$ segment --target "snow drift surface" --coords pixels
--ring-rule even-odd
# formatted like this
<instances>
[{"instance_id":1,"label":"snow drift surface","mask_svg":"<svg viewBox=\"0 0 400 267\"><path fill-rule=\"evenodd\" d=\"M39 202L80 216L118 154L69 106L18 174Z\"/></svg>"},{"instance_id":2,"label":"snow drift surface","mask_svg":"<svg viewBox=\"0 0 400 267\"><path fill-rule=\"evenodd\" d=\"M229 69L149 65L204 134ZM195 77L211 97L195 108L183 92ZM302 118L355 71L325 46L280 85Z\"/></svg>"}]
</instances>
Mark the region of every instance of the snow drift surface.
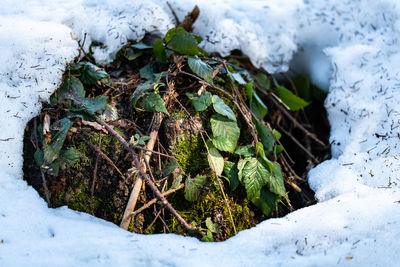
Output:
<instances>
[{"instance_id":1,"label":"snow drift surface","mask_svg":"<svg viewBox=\"0 0 400 267\"><path fill-rule=\"evenodd\" d=\"M212 265L225 266L284 265L311 266L316 265L393 266L398 264L400 245L399 181L400 161L400 105L400 51L399 47L400 7L395 0L299 1L294 0L280 1L237 1L219 0L208 3L177 0L171 2L181 18L198 3L202 14L195 26L195 32L205 37L202 45L206 50L228 55L231 50L240 49L249 56L253 64L272 72L286 71L290 64L299 71L308 73L317 84L330 88L326 106L332 127L331 136L333 159L322 163L310 172L309 181L321 203L297 211L283 218L269 220L222 243L202 243L195 239L172 235L143 236L126 232L112 224L66 208L48 209L35 190L22 181L22 137L27 121L39 113L42 104L59 85L66 63L72 61L78 54L77 38L82 40L86 33L86 46L92 41L102 42L107 47L94 50L95 59L102 64L112 61L116 51L130 39L141 39L145 33L163 34L175 24L164 1L119 1L105 0L69 1L65 0L21 1L2 0L0 14L0 231L0 266L157 266Z\"/></svg>"}]
</instances>

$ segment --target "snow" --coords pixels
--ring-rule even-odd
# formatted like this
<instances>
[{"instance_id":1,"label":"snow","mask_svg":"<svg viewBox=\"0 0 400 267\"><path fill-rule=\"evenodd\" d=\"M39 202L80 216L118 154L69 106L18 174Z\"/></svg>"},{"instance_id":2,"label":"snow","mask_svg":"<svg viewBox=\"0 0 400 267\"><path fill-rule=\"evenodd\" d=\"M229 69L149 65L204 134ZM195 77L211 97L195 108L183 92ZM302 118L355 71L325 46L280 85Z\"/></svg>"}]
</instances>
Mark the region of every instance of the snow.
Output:
<instances>
[{"instance_id":1,"label":"snow","mask_svg":"<svg viewBox=\"0 0 400 267\"><path fill-rule=\"evenodd\" d=\"M46 100L59 85L67 62L71 62L78 54L78 45L74 38L83 39L86 32L86 47L93 41L103 42L106 48L95 47L94 54L99 63L111 62L116 52L128 39L141 39L146 32L163 35L174 22L165 1L89 0L85 1L49 0L36 1L2 0L0 14L0 133L0 266L182 266L186 265L251 266L255 265L314 266L348 265L355 266L398 266L397 252L400 248L399 178L400 164L399 129L400 119L400 52L399 48L400 6L395 0L299 1L295 0L245 1L216 0L211 2L179 0L171 1L181 19L198 2L201 14L194 31L206 38L202 44L205 49L227 55L232 49L240 49L249 56L253 64L274 73L288 70L289 63L298 72L308 73L316 83L329 90L326 106L331 124L332 159L324 162L310 172L309 181L319 200L319 204L296 211L281 219L270 219L222 243L203 243L195 239L172 235L143 236L127 232L110 223L66 208L48 209L44 201L22 178L22 138L27 121L39 113L41 100Z\"/></svg>"}]
</instances>

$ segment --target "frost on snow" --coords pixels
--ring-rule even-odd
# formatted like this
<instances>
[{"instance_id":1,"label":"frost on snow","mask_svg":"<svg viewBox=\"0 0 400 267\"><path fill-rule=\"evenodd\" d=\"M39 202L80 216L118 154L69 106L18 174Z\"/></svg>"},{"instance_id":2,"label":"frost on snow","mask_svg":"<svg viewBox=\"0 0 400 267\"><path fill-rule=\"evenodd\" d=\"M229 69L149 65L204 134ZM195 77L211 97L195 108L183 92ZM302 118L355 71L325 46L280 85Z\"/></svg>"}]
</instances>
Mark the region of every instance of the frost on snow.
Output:
<instances>
[{"instance_id":1,"label":"frost on snow","mask_svg":"<svg viewBox=\"0 0 400 267\"><path fill-rule=\"evenodd\" d=\"M172 235L143 236L126 232L112 224L66 208L48 209L35 190L22 181L22 138L27 121L39 113L41 105L59 85L66 63L74 60L78 53L76 38L82 39L86 33L86 47L93 41L104 43L104 47L94 49L94 55L97 61L104 64L112 61L116 51L129 39L142 39L145 33L162 34L175 24L165 1L84 0L80 1L53 0L34 1L2 0L0 12L0 205L0 266L99 266L216 265L220 266L267 265L332 265L381 266L398 264L397 252L400 248L400 195L398 191L400 167L400 54L399 44L400 6L396 0L299 1L295 0L247 1L222 0L212 1L171 1L181 19L197 2L202 13L195 25L195 32L205 37L202 45L206 50L228 55L231 50L239 49L249 56L253 64L272 72L286 71L290 66L311 76L314 82L330 90L326 104L331 124L332 159L321 164L310 172L309 180L320 202L316 205L299 210L283 218L269 220L222 243L202 243L195 239Z\"/></svg>"}]
</instances>

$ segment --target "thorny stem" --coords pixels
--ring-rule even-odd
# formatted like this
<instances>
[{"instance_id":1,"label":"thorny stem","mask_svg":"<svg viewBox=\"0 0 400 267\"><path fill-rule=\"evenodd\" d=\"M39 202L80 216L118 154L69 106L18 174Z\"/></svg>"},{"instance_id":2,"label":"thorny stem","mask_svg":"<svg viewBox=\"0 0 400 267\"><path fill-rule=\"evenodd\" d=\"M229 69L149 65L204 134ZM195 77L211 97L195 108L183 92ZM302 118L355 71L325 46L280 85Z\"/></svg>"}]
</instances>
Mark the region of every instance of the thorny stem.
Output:
<instances>
[{"instance_id":1,"label":"thorny stem","mask_svg":"<svg viewBox=\"0 0 400 267\"><path fill-rule=\"evenodd\" d=\"M187 223L172 206L168 201L162 194L157 187L151 180L147 173L143 172L142 167L139 161L136 153L125 139L109 125L102 120L98 117L96 117L96 121L102 125L123 144L124 147L129 151L132 156L135 166L139 171L139 172L156 196L157 198L161 200L163 205L165 205L167 209L171 212L184 227L188 230L192 229L192 226Z\"/></svg>"}]
</instances>

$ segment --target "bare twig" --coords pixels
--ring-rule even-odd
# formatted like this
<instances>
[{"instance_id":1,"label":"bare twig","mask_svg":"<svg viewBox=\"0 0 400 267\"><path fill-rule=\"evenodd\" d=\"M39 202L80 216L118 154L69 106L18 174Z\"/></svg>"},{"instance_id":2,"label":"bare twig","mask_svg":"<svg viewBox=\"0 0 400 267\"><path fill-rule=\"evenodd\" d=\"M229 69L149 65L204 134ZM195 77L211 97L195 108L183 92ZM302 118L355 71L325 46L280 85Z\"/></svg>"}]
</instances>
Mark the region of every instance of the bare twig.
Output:
<instances>
[{"instance_id":1,"label":"bare twig","mask_svg":"<svg viewBox=\"0 0 400 267\"><path fill-rule=\"evenodd\" d=\"M306 148L290 133L284 129L280 126L278 126L279 130L283 132L286 135L302 150L314 161L314 163L318 164L319 162L317 158Z\"/></svg>"},{"instance_id":2,"label":"bare twig","mask_svg":"<svg viewBox=\"0 0 400 267\"><path fill-rule=\"evenodd\" d=\"M133 217L149 207L157 202L158 198L155 198L149 201L141 207L135 211L130 214L131 217ZM163 196L165 197L183 188L184 186L184 184L182 184L175 188L162 193Z\"/></svg>"},{"instance_id":3,"label":"bare twig","mask_svg":"<svg viewBox=\"0 0 400 267\"><path fill-rule=\"evenodd\" d=\"M90 198L91 204L91 211L92 215L94 215L93 206L93 201L95 185L97 178L97 173L99 157L100 152L99 154L96 155L96 159L94 168L93 177L91 188L91 200ZM101 147L101 138L102 136L100 132L99 139L99 147Z\"/></svg>"},{"instance_id":4,"label":"bare twig","mask_svg":"<svg viewBox=\"0 0 400 267\"><path fill-rule=\"evenodd\" d=\"M78 132L78 134L87 145L92 149L98 153L98 157L99 156L103 157L106 161L110 163L110 164L119 174L125 181L126 179L126 178L123 174L115 164L106 154L102 152L100 148L94 145L90 142L84 137L80 134Z\"/></svg>"},{"instance_id":5,"label":"bare twig","mask_svg":"<svg viewBox=\"0 0 400 267\"><path fill-rule=\"evenodd\" d=\"M113 135L117 138L130 153L133 159L135 167L139 170L139 173L144 179L154 193L158 199L160 199L162 203L177 219L187 230L192 229L192 226L187 223L172 206L168 201L162 194L158 189L156 185L152 182L149 176L144 172L142 168L142 164L139 162L138 157L136 153L125 139L109 125L102 120L98 117L96 117L96 121L102 125Z\"/></svg>"},{"instance_id":6,"label":"bare twig","mask_svg":"<svg viewBox=\"0 0 400 267\"><path fill-rule=\"evenodd\" d=\"M46 180L45 175L41 167L40 168L39 166L41 175L43 187L45 195L46 201L49 207L50 207L50 193L48 189ZM37 134L37 120L35 116L34 121L34 137L35 141L36 149L39 149L39 146Z\"/></svg>"},{"instance_id":7,"label":"bare twig","mask_svg":"<svg viewBox=\"0 0 400 267\"><path fill-rule=\"evenodd\" d=\"M143 173L146 173L146 168L150 161L151 155L152 155L154 146L157 139L159 129L161 125L164 115L165 114L161 112L157 112L159 113L155 113L153 117L154 121L150 135L150 138L146 146L146 150L144 157L144 164L141 164L140 169ZM126 206L120 226L121 228L128 229L131 219L130 214L134 211L137 201L143 182L141 175L138 175L135 181L134 187L131 192L128 202L127 206ZM163 100L166 106L168 104L171 94L173 94L173 91L169 90L165 96Z\"/></svg>"},{"instance_id":8,"label":"bare twig","mask_svg":"<svg viewBox=\"0 0 400 267\"><path fill-rule=\"evenodd\" d=\"M327 145L323 142L313 133L312 133L302 126L302 124L297 121L273 96L269 95L271 94L266 93L261 90L258 91L260 92L266 96L274 103L276 107L278 107L283 114L295 125L293 126L299 129L305 134L315 141L317 143L323 147L327 147Z\"/></svg>"}]
</instances>

